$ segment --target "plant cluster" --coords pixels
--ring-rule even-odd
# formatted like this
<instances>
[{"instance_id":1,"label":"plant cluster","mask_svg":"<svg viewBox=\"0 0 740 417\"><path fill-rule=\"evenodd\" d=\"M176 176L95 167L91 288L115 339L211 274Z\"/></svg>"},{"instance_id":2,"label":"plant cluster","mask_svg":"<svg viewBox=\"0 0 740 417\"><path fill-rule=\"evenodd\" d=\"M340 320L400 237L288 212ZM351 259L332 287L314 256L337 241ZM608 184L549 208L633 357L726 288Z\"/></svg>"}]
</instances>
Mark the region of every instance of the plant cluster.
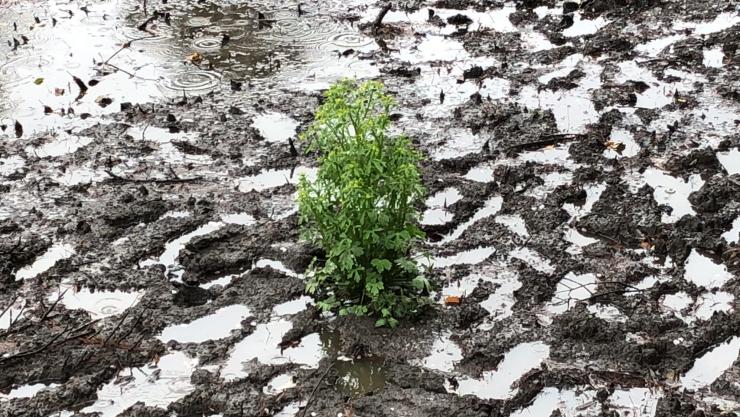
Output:
<instances>
[{"instance_id":1,"label":"plant cluster","mask_svg":"<svg viewBox=\"0 0 740 417\"><path fill-rule=\"evenodd\" d=\"M382 83L370 81L359 84L348 79L337 83L325 93L325 100L316 113L315 120L302 137L308 144L307 151L319 153L319 164L316 180L310 181L304 176L300 179L298 190L299 211L303 237L315 243L325 251L325 258L314 260L308 274L307 291L315 296L321 309L335 311L341 315L372 316L377 317L376 325L396 327L398 319L414 314L429 301L429 285L410 252L425 236L417 225L419 216L416 206L425 195L418 166L421 156L412 146L407 136L389 136L390 112L395 105L393 98L385 93Z\"/></svg>"}]
</instances>

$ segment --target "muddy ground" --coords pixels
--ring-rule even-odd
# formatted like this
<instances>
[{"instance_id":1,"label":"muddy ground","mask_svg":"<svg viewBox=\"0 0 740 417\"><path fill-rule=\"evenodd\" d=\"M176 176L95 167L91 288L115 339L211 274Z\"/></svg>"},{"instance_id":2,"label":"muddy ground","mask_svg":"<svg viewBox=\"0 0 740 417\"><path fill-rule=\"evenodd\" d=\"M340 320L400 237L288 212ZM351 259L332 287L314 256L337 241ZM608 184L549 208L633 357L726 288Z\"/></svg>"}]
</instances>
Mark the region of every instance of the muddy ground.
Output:
<instances>
[{"instance_id":1,"label":"muddy ground","mask_svg":"<svg viewBox=\"0 0 740 417\"><path fill-rule=\"evenodd\" d=\"M740 127L740 3L733 1L451 1L394 3L380 25L373 25L384 2L188 2L155 0L142 4L134 2L2 4L3 63L0 90L0 416L681 416L740 416ZM295 135L307 127L327 85L343 76L382 80L399 101L394 129L409 135L426 157L422 169L430 198L420 210L428 240L420 251L430 254L435 306L394 330L373 328L374 320L321 315L304 294L303 272L318 250L299 241L294 199L296 176L314 173L315 156L305 155ZM449 294L463 297L459 306L443 304Z\"/></svg>"}]
</instances>

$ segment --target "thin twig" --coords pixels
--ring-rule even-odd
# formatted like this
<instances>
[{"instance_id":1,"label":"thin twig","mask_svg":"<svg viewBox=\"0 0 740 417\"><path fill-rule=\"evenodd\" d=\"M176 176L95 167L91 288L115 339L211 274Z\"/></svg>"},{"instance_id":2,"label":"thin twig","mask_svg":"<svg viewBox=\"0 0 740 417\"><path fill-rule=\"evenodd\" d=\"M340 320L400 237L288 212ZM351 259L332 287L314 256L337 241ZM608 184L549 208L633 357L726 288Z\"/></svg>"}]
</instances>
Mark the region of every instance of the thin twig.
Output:
<instances>
[{"instance_id":1,"label":"thin twig","mask_svg":"<svg viewBox=\"0 0 740 417\"><path fill-rule=\"evenodd\" d=\"M337 360L335 359L327 368L321 376L308 397L306 401L306 404L302 411L301 417L305 417L306 413L309 408L311 401L313 398L320 385L328 374L329 372L334 366Z\"/></svg>"},{"instance_id":2,"label":"thin twig","mask_svg":"<svg viewBox=\"0 0 740 417\"><path fill-rule=\"evenodd\" d=\"M382 21L386 15L390 10L392 6L390 3L386 3L380 11L375 20L373 24L373 33L377 32L377 30L381 27L382 23Z\"/></svg>"},{"instance_id":3,"label":"thin twig","mask_svg":"<svg viewBox=\"0 0 740 417\"><path fill-rule=\"evenodd\" d=\"M102 345L104 348L113 336L116 333L123 323L128 316L131 309L127 309L122 316L122 317L119 321L116 326L106 338Z\"/></svg>"},{"instance_id":4,"label":"thin twig","mask_svg":"<svg viewBox=\"0 0 740 417\"><path fill-rule=\"evenodd\" d=\"M66 289L61 293L59 295L52 305L48 308L39 321L39 322L43 322L48 316L51 312L58 304L63 298L67 292L69 290L67 289Z\"/></svg>"}]
</instances>

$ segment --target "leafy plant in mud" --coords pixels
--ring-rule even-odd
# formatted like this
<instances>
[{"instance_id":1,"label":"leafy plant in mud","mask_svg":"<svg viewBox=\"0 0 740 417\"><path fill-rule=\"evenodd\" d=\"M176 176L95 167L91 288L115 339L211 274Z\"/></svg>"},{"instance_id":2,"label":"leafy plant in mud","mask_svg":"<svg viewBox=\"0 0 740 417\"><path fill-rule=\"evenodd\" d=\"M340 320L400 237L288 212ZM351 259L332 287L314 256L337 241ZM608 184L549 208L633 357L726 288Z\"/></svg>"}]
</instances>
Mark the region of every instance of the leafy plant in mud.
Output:
<instances>
[{"instance_id":1,"label":"leafy plant in mud","mask_svg":"<svg viewBox=\"0 0 740 417\"><path fill-rule=\"evenodd\" d=\"M331 87L325 95L325 101L317 111L314 122L302 138L308 142L308 152L319 152L319 168L314 182L302 175L299 184L298 204L303 237L319 245L327 254L323 260L314 259L308 275L307 291L317 297L319 307L324 310L338 311L340 315L375 316L377 326L396 326L400 318L414 314L428 302L429 285L410 252L425 236L417 225L419 214L415 207L425 195L417 165L421 155L413 149L407 136L389 136L390 112L395 105L393 98L386 94L381 83L370 81L360 84L350 80L344 80Z\"/></svg>"}]
</instances>

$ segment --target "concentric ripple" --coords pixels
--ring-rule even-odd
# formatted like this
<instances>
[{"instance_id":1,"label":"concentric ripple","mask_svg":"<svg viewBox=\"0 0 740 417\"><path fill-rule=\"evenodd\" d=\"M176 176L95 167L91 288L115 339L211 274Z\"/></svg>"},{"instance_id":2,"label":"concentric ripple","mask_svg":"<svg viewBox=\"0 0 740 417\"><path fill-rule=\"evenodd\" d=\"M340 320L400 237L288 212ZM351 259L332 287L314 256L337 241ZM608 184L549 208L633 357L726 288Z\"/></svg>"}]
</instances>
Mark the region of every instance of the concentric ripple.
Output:
<instances>
[{"instance_id":1,"label":"concentric ripple","mask_svg":"<svg viewBox=\"0 0 740 417\"><path fill-rule=\"evenodd\" d=\"M221 49L222 41L220 38L207 36L194 39L192 43L192 47L196 50L203 52L213 52L217 51Z\"/></svg>"},{"instance_id":2,"label":"concentric ripple","mask_svg":"<svg viewBox=\"0 0 740 417\"><path fill-rule=\"evenodd\" d=\"M322 49L340 49L361 48L372 44L374 40L359 33L349 32L342 33L336 34L330 37L328 42L322 44Z\"/></svg>"},{"instance_id":3,"label":"concentric ripple","mask_svg":"<svg viewBox=\"0 0 740 417\"><path fill-rule=\"evenodd\" d=\"M269 27L263 29L263 32L259 33L259 37L264 40L282 44L297 45L318 45L326 42L339 31L339 27L334 23L330 21L310 21L292 16L283 16L279 15L275 19L270 21Z\"/></svg>"},{"instance_id":4,"label":"concentric ripple","mask_svg":"<svg viewBox=\"0 0 740 417\"><path fill-rule=\"evenodd\" d=\"M220 78L218 74L209 71L199 70L180 72L165 80L161 85L165 91L181 93L202 94L209 92L217 88L220 83Z\"/></svg>"}]
</instances>

